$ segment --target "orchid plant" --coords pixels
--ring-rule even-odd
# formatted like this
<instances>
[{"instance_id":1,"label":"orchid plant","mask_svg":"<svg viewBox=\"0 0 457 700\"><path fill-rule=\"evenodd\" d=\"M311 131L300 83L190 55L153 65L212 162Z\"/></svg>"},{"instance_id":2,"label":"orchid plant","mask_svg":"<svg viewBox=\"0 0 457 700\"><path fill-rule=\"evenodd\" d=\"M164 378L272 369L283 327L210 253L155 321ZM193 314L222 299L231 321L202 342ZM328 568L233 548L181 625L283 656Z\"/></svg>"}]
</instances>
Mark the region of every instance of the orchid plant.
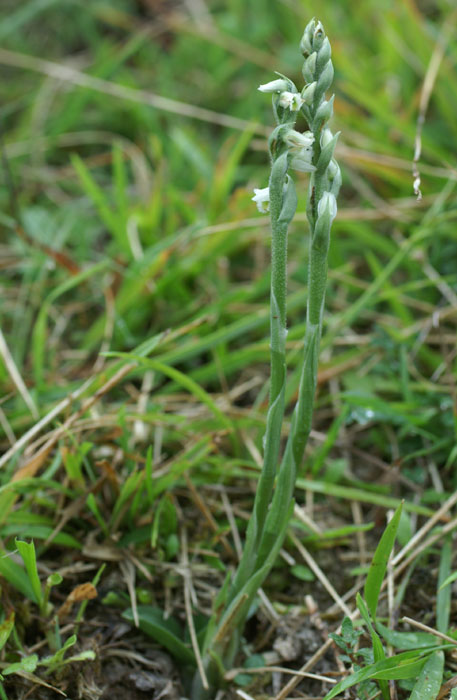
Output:
<instances>
[{"instance_id":1,"label":"orchid plant","mask_svg":"<svg viewBox=\"0 0 457 700\"><path fill-rule=\"evenodd\" d=\"M336 200L341 182L340 168L333 156L338 134L333 135L328 126L333 110L333 98L327 101L325 94L334 79L330 44L321 23L313 19L306 28L299 47L304 57L303 74L306 84L301 93L290 79L282 76L259 87L260 92L272 94L273 113L277 124L269 139L271 173L268 187L254 190L254 199L260 212L270 211L271 223L271 269L270 324L271 366L270 398L264 441L264 459L242 556L233 578L228 577L215 602L213 614L208 626L202 652L202 661L193 681L192 700L211 698L222 685L225 671L232 666L239 647L246 617L255 596L272 568L283 541L294 506L293 495L297 471L302 461L311 426L327 278L327 262L331 227L337 211ZM281 432L285 409L287 320L286 315L287 280L287 233L297 207L296 190L288 169L310 173L307 209L309 228L309 254L307 318L302 367L298 398L292 417L288 438L281 461ZM301 112L310 129L302 133L295 129L296 119Z\"/></svg>"}]
</instances>

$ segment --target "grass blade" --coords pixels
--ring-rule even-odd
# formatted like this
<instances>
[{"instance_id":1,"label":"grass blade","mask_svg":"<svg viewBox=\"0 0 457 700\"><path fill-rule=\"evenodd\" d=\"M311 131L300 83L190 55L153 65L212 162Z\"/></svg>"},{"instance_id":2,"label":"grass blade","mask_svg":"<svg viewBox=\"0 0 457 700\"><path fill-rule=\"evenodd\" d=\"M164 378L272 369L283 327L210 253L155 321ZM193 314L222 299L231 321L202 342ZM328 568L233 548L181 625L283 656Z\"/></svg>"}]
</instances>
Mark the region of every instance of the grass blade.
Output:
<instances>
[{"instance_id":1,"label":"grass blade","mask_svg":"<svg viewBox=\"0 0 457 700\"><path fill-rule=\"evenodd\" d=\"M385 651L381 641L372 624L370 619L368 610L365 603L358 592L356 599L357 605L362 617L366 624L370 632L373 647L374 661L376 662L384 660L386 657ZM390 700L390 695L388 685L385 680L380 680L379 684L384 700Z\"/></svg>"},{"instance_id":2,"label":"grass blade","mask_svg":"<svg viewBox=\"0 0 457 700\"><path fill-rule=\"evenodd\" d=\"M402 504L400 504L391 520L388 524L382 536L374 555L366 580L364 590L364 596L373 619L376 620L376 614L380 590L387 566L388 560L393 547L402 510Z\"/></svg>"},{"instance_id":3,"label":"grass blade","mask_svg":"<svg viewBox=\"0 0 457 700\"><path fill-rule=\"evenodd\" d=\"M186 646L182 640L183 635L179 624L172 618L165 619L161 610L152 606L141 605L137 608L140 627L141 630L161 644L171 652L175 658L186 664L195 666L195 658L193 652ZM130 608L123 613L123 617L130 622L133 622L133 614Z\"/></svg>"},{"instance_id":4,"label":"grass blade","mask_svg":"<svg viewBox=\"0 0 457 700\"><path fill-rule=\"evenodd\" d=\"M449 578L452 558L452 537L450 534L445 540L442 548L440 562L438 580L436 619L436 627L439 632L446 633L449 626L449 622L451 603L451 586L442 587L442 584Z\"/></svg>"},{"instance_id":5,"label":"grass blade","mask_svg":"<svg viewBox=\"0 0 457 700\"><path fill-rule=\"evenodd\" d=\"M338 695L347 689L363 681L384 679L387 680L401 680L414 678L418 678L423 668L427 658L430 658L430 649L428 653L411 651L404 652L384 660L371 664L356 672L341 681L325 696L324 700L331 700ZM449 648L449 645L444 645L441 649Z\"/></svg>"},{"instance_id":6,"label":"grass blade","mask_svg":"<svg viewBox=\"0 0 457 700\"><path fill-rule=\"evenodd\" d=\"M30 583L37 601L41 608L43 600L43 596L40 579L39 579L36 560L36 554L33 541L29 543L15 539L15 543L24 563Z\"/></svg>"}]
</instances>

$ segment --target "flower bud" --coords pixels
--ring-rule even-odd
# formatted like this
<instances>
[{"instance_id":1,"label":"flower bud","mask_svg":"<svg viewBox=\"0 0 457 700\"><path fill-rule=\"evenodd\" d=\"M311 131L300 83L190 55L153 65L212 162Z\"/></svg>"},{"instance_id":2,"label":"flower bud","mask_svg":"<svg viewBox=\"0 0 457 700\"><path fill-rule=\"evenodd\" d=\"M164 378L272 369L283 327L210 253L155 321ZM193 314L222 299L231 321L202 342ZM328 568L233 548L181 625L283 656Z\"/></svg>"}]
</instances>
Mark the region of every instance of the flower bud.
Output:
<instances>
[{"instance_id":1,"label":"flower bud","mask_svg":"<svg viewBox=\"0 0 457 700\"><path fill-rule=\"evenodd\" d=\"M326 38L326 37L323 25L319 20L314 29L312 42L313 50L318 52Z\"/></svg>"},{"instance_id":2,"label":"flower bud","mask_svg":"<svg viewBox=\"0 0 457 700\"><path fill-rule=\"evenodd\" d=\"M323 134L321 138L321 143L325 142L322 148L317 164L317 170L318 174L323 175L327 169L333 157L333 155L338 138L340 132L332 136L330 129L324 129Z\"/></svg>"},{"instance_id":3,"label":"flower bud","mask_svg":"<svg viewBox=\"0 0 457 700\"><path fill-rule=\"evenodd\" d=\"M315 74L317 55L314 51L305 61L302 70L303 76L306 82L309 83L313 82L315 78Z\"/></svg>"},{"instance_id":4,"label":"flower bud","mask_svg":"<svg viewBox=\"0 0 457 700\"><path fill-rule=\"evenodd\" d=\"M333 139L333 135L330 129L328 128L324 128L321 135L320 142L321 148L325 148L332 140Z\"/></svg>"},{"instance_id":5,"label":"flower bud","mask_svg":"<svg viewBox=\"0 0 457 700\"><path fill-rule=\"evenodd\" d=\"M330 59L326 64L318 78L317 82L317 86L315 92L315 98L318 103L323 96L333 81L334 73L333 65ZM316 69L316 73L318 73L318 69Z\"/></svg>"},{"instance_id":6,"label":"flower bud","mask_svg":"<svg viewBox=\"0 0 457 700\"><path fill-rule=\"evenodd\" d=\"M259 91L265 93L269 93L282 92L287 91L290 87L290 82L284 79L277 79L261 85L258 88Z\"/></svg>"},{"instance_id":7,"label":"flower bud","mask_svg":"<svg viewBox=\"0 0 457 700\"><path fill-rule=\"evenodd\" d=\"M340 167L335 159L331 159L327 172L329 184L330 192L336 197L337 197L342 183L342 179Z\"/></svg>"},{"instance_id":8,"label":"flower bud","mask_svg":"<svg viewBox=\"0 0 457 700\"><path fill-rule=\"evenodd\" d=\"M301 96L304 104L309 105L313 103L315 91L317 83L313 82L304 87L301 93Z\"/></svg>"},{"instance_id":9,"label":"flower bud","mask_svg":"<svg viewBox=\"0 0 457 700\"><path fill-rule=\"evenodd\" d=\"M320 48L318 52L317 59L317 63L316 67L318 74L323 69L326 63L330 60L331 56L331 46L329 41L327 37L325 37Z\"/></svg>"},{"instance_id":10,"label":"flower bud","mask_svg":"<svg viewBox=\"0 0 457 700\"><path fill-rule=\"evenodd\" d=\"M328 217L331 223L336 216L337 212L337 207L335 195L333 193L326 191L323 195L321 199L318 204L318 218L324 217Z\"/></svg>"},{"instance_id":11,"label":"flower bud","mask_svg":"<svg viewBox=\"0 0 457 700\"><path fill-rule=\"evenodd\" d=\"M300 50L306 59L313 51L312 43L314 31L316 24L315 19L312 19L305 28L303 36L300 42Z\"/></svg>"},{"instance_id":12,"label":"flower bud","mask_svg":"<svg viewBox=\"0 0 457 700\"><path fill-rule=\"evenodd\" d=\"M330 119L333 113L333 105L334 95L329 101L325 100L321 103L316 112L312 125L313 131L317 131L325 123Z\"/></svg>"},{"instance_id":13,"label":"flower bud","mask_svg":"<svg viewBox=\"0 0 457 700\"><path fill-rule=\"evenodd\" d=\"M285 143L291 147L305 148L306 149L310 148L314 142L314 136L312 132L308 131L301 133L293 129L291 129L285 134L284 139Z\"/></svg>"}]
</instances>

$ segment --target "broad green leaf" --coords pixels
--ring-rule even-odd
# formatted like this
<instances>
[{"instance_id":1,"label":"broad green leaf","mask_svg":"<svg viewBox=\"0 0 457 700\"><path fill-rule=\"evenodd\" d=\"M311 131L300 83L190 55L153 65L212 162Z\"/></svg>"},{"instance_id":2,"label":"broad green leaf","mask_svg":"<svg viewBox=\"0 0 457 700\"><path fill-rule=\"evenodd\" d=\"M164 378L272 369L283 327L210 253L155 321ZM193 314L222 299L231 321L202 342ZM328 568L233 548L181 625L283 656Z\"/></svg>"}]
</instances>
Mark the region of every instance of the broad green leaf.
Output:
<instances>
[{"instance_id":1,"label":"broad green leaf","mask_svg":"<svg viewBox=\"0 0 457 700\"><path fill-rule=\"evenodd\" d=\"M424 665L417 681L410 696L410 700L436 700L440 690L443 681L444 655L443 651L437 651L429 656Z\"/></svg>"},{"instance_id":2,"label":"broad green leaf","mask_svg":"<svg viewBox=\"0 0 457 700\"><path fill-rule=\"evenodd\" d=\"M385 640L388 644L397 649L404 650L410 650L431 647L436 641L434 636L425 632L402 632L391 630L378 621L376 623L376 628L379 633Z\"/></svg>"},{"instance_id":3,"label":"broad green leaf","mask_svg":"<svg viewBox=\"0 0 457 700\"><path fill-rule=\"evenodd\" d=\"M377 680L381 679L390 680L401 680L414 678L418 678L427 657L425 652L406 651L384 660L369 665L345 678L339 683L325 696L324 700L330 700L349 688L365 680ZM445 648L449 648L448 644Z\"/></svg>"},{"instance_id":4,"label":"broad green leaf","mask_svg":"<svg viewBox=\"0 0 457 700\"><path fill-rule=\"evenodd\" d=\"M402 504L400 504L391 520L388 524L383 534L375 552L366 580L364 590L364 596L373 619L375 620L380 590L387 566L388 560L392 550L402 510Z\"/></svg>"},{"instance_id":5,"label":"broad green leaf","mask_svg":"<svg viewBox=\"0 0 457 700\"><path fill-rule=\"evenodd\" d=\"M139 621L141 630L154 639L171 652L176 659L190 665L195 665L195 659L193 651L183 643L183 632L178 622L172 618L165 619L161 610L155 607L146 605L137 607ZM123 613L123 617L130 622L133 622L133 614L130 608Z\"/></svg>"},{"instance_id":6,"label":"broad green leaf","mask_svg":"<svg viewBox=\"0 0 457 700\"><path fill-rule=\"evenodd\" d=\"M24 671L30 673L34 672L38 664L38 656L35 654L24 658L19 662L11 664L2 671L2 675L9 675L15 673L19 671Z\"/></svg>"},{"instance_id":7,"label":"broad green leaf","mask_svg":"<svg viewBox=\"0 0 457 700\"><path fill-rule=\"evenodd\" d=\"M16 539L15 542L17 548L23 560L30 582L39 605L41 606L43 598L41 583L39 577L37 568L35 547L33 541L29 543Z\"/></svg>"},{"instance_id":8,"label":"broad green leaf","mask_svg":"<svg viewBox=\"0 0 457 700\"><path fill-rule=\"evenodd\" d=\"M76 643L77 639L76 635L74 634L67 639L61 648L52 655L44 658L39 662L39 665L47 666L51 669L57 668L65 663L64 658L66 651L70 648Z\"/></svg>"},{"instance_id":9,"label":"broad green leaf","mask_svg":"<svg viewBox=\"0 0 457 700\"><path fill-rule=\"evenodd\" d=\"M38 602L35 593L27 573L22 566L15 562L11 557L10 553L3 553L0 557L0 575L4 577L8 582L30 600L37 604Z\"/></svg>"}]
</instances>

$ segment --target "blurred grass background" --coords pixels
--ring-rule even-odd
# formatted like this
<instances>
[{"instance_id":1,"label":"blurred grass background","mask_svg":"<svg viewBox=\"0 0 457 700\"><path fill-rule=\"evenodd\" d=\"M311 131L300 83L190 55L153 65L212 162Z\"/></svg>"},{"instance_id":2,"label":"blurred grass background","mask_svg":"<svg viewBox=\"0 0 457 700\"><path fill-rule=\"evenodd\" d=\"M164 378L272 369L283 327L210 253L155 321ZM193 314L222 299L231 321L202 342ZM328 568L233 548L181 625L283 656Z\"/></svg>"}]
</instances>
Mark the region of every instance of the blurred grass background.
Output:
<instances>
[{"instance_id":1,"label":"blurred grass background","mask_svg":"<svg viewBox=\"0 0 457 700\"><path fill-rule=\"evenodd\" d=\"M457 89L455 27L457 15L452 1L386 0L329 0L322 8L304 0L196 0L2 1L0 8L0 207L2 275L1 443L6 455L0 483L7 485L19 468L30 479L17 491L1 492L0 536L6 552L14 547L14 536L34 537L43 563L56 550L62 561L90 555L95 542L133 546L135 554L175 562L183 552L178 533L187 513L200 512L200 521L187 524L196 559L222 569L231 527L224 494L237 501L236 520L242 531L251 500L249 483L258 469L268 392L269 226L251 202L253 187L266 187L268 175L266 140L273 121L269 99L255 90L278 70L302 85L299 42L305 24L317 13L331 39L335 71L333 131L342 131L337 153L344 175L330 254L329 287L315 426L297 497L311 508L323 529L355 521L356 538L344 545L360 550L363 521L381 525L380 510L406 497L411 519L404 523L406 538L418 513L427 513L456 487L455 342L457 303L456 169ZM289 408L293 402L298 382L306 300L307 227L305 209L306 178L297 174L300 205L290 235ZM85 398L96 397L90 410L70 401L36 434L26 432L91 377ZM106 352L152 355L97 397L95 393L130 359L108 359ZM414 196L412 169L421 101L424 118L420 162L422 201ZM271 588L287 585L273 576Z\"/></svg>"}]
</instances>

